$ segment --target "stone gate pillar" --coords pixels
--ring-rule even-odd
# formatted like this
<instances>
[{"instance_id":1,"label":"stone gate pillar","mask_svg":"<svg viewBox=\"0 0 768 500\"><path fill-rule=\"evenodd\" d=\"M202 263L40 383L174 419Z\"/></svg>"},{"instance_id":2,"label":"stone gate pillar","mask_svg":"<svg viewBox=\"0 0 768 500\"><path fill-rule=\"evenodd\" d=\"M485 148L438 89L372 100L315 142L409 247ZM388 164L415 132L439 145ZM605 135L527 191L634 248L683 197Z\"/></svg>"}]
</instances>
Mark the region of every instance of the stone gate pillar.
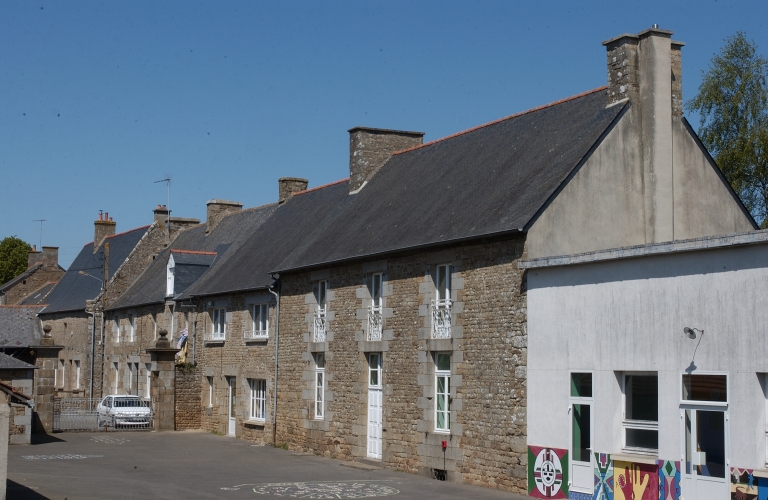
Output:
<instances>
[{"instance_id":1,"label":"stone gate pillar","mask_svg":"<svg viewBox=\"0 0 768 500\"><path fill-rule=\"evenodd\" d=\"M36 352L35 364L39 369L35 370L34 395L34 401L35 405L33 417L38 417L34 422L33 433L51 433L53 429L53 397L55 389L55 372L57 366L59 351L65 347L56 345L51 334L51 325L44 325L44 334L39 345L29 347Z\"/></svg>"},{"instance_id":2,"label":"stone gate pillar","mask_svg":"<svg viewBox=\"0 0 768 500\"><path fill-rule=\"evenodd\" d=\"M154 348L149 348L145 351L151 355L152 367L151 394L155 402L155 431L175 431L175 367L176 361L175 356L179 349L172 348L167 337L168 331L162 328L159 332L159 337Z\"/></svg>"}]
</instances>

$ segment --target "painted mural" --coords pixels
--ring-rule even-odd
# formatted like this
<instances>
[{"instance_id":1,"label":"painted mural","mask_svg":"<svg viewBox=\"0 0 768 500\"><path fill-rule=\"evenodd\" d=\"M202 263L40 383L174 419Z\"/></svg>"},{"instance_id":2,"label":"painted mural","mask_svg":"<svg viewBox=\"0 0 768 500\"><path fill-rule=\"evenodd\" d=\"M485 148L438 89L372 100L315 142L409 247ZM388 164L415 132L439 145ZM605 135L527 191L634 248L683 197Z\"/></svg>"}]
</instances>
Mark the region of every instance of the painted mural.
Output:
<instances>
[{"instance_id":1,"label":"painted mural","mask_svg":"<svg viewBox=\"0 0 768 500\"><path fill-rule=\"evenodd\" d=\"M680 472L680 461L658 460L659 496L659 500L679 500L681 479Z\"/></svg>"},{"instance_id":2,"label":"painted mural","mask_svg":"<svg viewBox=\"0 0 768 500\"><path fill-rule=\"evenodd\" d=\"M614 500L614 496L613 491L614 487L613 472L613 465L610 454L600 453L595 453L594 484L594 492L592 498L594 500Z\"/></svg>"},{"instance_id":3,"label":"painted mural","mask_svg":"<svg viewBox=\"0 0 768 500\"><path fill-rule=\"evenodd\" d=\"M568 450L528 446L528 494L533 497L544 499L568 499Z\"/></svg>"},{"instance_id":4,"label":"painted mural","mask_svg":"<svg viewBox=\"0 0 768 500\"><path fill-rule=\"evenodd\" d=\"M659 483L658 466L655 464L647 464L618 461L613 461L614 491L614 500L659 500Z\"/></svg>"},{"instance_id":5,"label":"painted mural","mask_svg":"<svg viewBox=\"0 0 768 500\"><path fill-rule=\"evenodd\" d=\"M764 477L755 477L758 487L758 500L768 500L768 477Z\"/></svg>"},{"instance_id":6,"label":"painted mural","mask_svg":"<svg viewBox=\"0 0 768 500\"><path fill-rule=\"evenodd\" d=\"M758 486L757 479L754 475L754 471L750 469L731 468L731 500L754 500L758 499Z\"/></svg>"}]
</instances>

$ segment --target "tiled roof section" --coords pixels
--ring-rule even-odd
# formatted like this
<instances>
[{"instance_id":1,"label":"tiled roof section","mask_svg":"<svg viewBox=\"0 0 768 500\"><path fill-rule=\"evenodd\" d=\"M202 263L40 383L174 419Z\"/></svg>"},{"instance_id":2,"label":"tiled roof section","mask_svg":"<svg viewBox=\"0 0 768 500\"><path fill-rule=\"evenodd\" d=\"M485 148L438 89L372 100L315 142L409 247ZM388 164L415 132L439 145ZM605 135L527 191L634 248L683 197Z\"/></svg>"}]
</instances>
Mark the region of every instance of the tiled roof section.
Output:
<instances>
[{"instance_id":1,"label":"tiled roof section","mask_svg":"<svg viewBox=\"0 0 768 500\"><path fill-rule=\"evenodd\" d=\"M5 347L27 347L31 345L38 345L42 336L42 332L39 319L35 315L43 308L40 306L25 306L18 305L14 306L0 306L0 348Z\"/></svg>"},{"instance_id":2,"label":"tiled roof section","mask_svg":"<svg viewBox=\"0 0 768 500\"><path fill-rule=\"evenodd\" d=\"M53 289L58 282L49 282L33 292L18 303L21 305L42 305L46 303L45 301L48 295Z\"/></svg>"},{"instance_id":3,"label":"tiled roof section","mask_svg":"<svg viewBox=\"0 0 768 500\"><path fill-rule=\"evenodd\" d=\"M213 230L206 235L206 224L201 224L183 231L174 241L169 248L160 253L139 278L109 309L114 310L149 304L162 303L165 299L167 266L170 253L174 252L174 260L193 260L202 258L202 265L212 266L206 273L215 269L230 255L246 241L277 208L277 204L270 204L244 210L225 216Z\"/></svg>"},{"instance_id":4,"label":"tiled roof section","mask_svg":"<svg viewBox=\"0 0 768 500\"><path fill-rule=\"evenodd\" d=\"M36 366L18 359L8 355L4 353L0 353L0 370L8 370L31 369L37 369ZM32 399L30 397L16 391L11 388L14 392L28 399Z\"/></svg>"},{"instance_id":5,"label":"tiled roof section","mask_svg":"<svg viewBox=\"0 0 768 500\"><path fill-rule=\"evenodd\" d=\"M212 295L234 291L264 288L270 285L273 281L269 275L288 254L305 240L311 241L317 238L317 233L323 233L328 220L332 220L338 212L344 210L345 201L350 200L348 179L305 191L299 196L294 195L276 209L269 219L254 232L238 251L221 260L183 294L182 298L197 296Z\"/></svg>"},{"instance_id":6,"label":"tiled roof section","mask_svg":"<svg viewBox=\"0 0 768 500\"><path fill-rule=\"evenodd\" d=\"M64 275L48 296L47 301L49 305L44 309L43 314L58 312L84 310L86 300L95 299L99 294L102 286L104 255L104 244L93 254L93 243L89 243L80 252ZM109 278L111 278L145 234L149 225L107 237L110 245L109 266ZM81 270L90 276L80 274Z\"/></svg>"},{"instance_id":7,"label":"tiled roof section","mask_svg":"<svg viewBox=\"0 0 768 500\"><path fill-rule=\"evenodd\" d=\"M339 201L343 209L330 212L319 228L299 240L285 260L270 271L291 270L326 265L330 263L494 235L523 231L614 122L628 104L609 106L601 88L553 104L515 115L394 155L368 182L362 190Z\"/></svg>"}]
</instances>

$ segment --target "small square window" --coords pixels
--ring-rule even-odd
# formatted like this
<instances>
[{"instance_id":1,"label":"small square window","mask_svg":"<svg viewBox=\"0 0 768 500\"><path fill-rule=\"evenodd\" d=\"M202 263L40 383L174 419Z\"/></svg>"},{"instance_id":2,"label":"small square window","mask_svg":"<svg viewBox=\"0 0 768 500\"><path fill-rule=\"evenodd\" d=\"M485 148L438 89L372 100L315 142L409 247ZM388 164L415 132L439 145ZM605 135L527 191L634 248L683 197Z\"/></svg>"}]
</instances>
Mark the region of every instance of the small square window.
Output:
<instances>
[{"instance_id":1,"label":"small square window","mask_svg":"<svg viewBox=\"0 0 768 500\"><path fill-rule=\"evenodd\" d=\"M683 392L683 400L690 401L717 402L725 403L728 401L727 394L727 375L693 375L685 374L682 376Z\"/></svg>"},{"instance_id":2,"label":"small square window","mask_svg":"<svg viewBox=\"0 0 768 500\"><path fill-rule=\"evenodd\" d=\"M571 396L573 397L592 398L592 373L571 373Z\"/></svg>"}]
</instances>

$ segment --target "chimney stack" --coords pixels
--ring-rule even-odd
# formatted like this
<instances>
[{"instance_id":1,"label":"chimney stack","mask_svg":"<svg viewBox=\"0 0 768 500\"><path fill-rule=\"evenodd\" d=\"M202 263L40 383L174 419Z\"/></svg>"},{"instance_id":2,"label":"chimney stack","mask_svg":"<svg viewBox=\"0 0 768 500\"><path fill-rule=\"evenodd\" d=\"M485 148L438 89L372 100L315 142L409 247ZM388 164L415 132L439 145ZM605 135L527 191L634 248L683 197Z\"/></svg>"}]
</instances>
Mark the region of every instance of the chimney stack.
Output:
<instances>
[{"instance_id":1,"label":"chimney stack","mask_svg":"<svg viewBox=\"0 0 768 500\"><path fill-rule=\"evenodd\" d=\"M156 209L153 210L154 217L154 221L163 224L161 225L166 225L169 219L170 213L166 205L158 205Z\"/></svg>"},{"instance_id":2,"label":"chimney stack","mask_svg":"<svg viewBox=\"0 0 768 500\"><path fill-rule=\"evenodd\" d=\"M229 214L241 211L243 206L241 202L213 199L207 202L207 221L206 234L211 232L216 227L223 217Z\"/></svg>"},{"instance_id":3,"label":"chimney stack","mask_svg":"<svg viewBox=\"0 0 768 500\"><path fill-rule=\"evenodd\" d=\"M403 131L362 127L355 127L348 130L350 137L350 192L354 193L361 189L367 180L397 152L421 145L423 141L424 132Z\"/></svg>"},{"instance_id":4,"label":"chimney stack","mask_svg":"<svg viewBox=\"0 0 768 500\"><path fill-rule=\"evenodd\" d=\"M624 34L602 43L607 48L608 70L608 102L613 103L628 98L631 103L630 111L635 117L634 121L640 128L646 212L646 242L661 242L673 240L673 155L672 140L674 119L680 120L682 116L682 94L681 47L685 44L671 40L672 31L664 30L654 26L637 34Z\"/></svg>"},{"instance_id":5,"label":"chimney stack","mask_svg":"<svg viewBox=\"0 0 768 500\"><path fill-rule=\"evenodd\" d=\"M93 247L93 253L96 253L106 237L114 235L116 231L116 223L109 217L108 212L99 212L99 219L94 222L95 229Z\"/></svg>"},{"instance_id":6,"label":"chimney stack","mask_svg":"<svg viewBox=\"0 0 768 500\"><path fill-rule=\"evenodd\" d=\"M279 203L281 204L298 192L306 190L308 185L308 181L307 179L291 177L278 178L279 188Z\"/></svg>"},{"instance_id":7,"label":"chimney stack","mask_svg":"<svg viewBox=\"0 0 768 500\"><path fill-rule=\"evenodd\" d=\"M42 257L43 267L49 268L53 268L58 267L58 247L46 246L42 246Z\"/></svg>"},{"instance_id":8,"label":"chimney stack","mask_svg":"<svg viewBox=\"0 0 768 500\"><path fill-rule=\"evenodd\" d=\"M28 253L28 269L32 268L39 263L42 262L43 256L42 252L36 250L36 245L33 245L32 249Z\"/></svg>"}]
</instances>

